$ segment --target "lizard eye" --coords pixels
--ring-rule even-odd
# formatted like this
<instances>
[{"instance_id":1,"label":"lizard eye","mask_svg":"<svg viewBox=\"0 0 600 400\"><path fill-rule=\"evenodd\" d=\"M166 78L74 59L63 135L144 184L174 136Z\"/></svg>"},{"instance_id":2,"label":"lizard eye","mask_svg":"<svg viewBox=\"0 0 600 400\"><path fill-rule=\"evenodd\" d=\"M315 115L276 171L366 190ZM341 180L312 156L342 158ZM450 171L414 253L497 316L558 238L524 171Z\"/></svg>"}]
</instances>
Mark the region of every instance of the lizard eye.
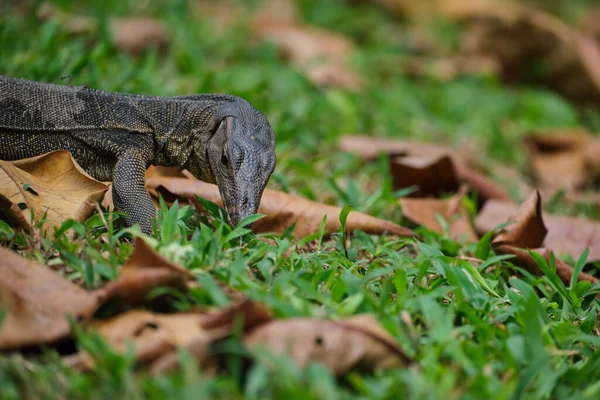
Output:
<instances>
[{"instance_id":1,"label":"lizard eye","mask_svg":"<svg viewBox=\"0 0 600 400\"><path fill-rule=\"evenodd\" d=\"M229 161L225 153L222 153L221 160L221 162L223 166L227 166L229 162Z\"/></svg>"}]
</instances>

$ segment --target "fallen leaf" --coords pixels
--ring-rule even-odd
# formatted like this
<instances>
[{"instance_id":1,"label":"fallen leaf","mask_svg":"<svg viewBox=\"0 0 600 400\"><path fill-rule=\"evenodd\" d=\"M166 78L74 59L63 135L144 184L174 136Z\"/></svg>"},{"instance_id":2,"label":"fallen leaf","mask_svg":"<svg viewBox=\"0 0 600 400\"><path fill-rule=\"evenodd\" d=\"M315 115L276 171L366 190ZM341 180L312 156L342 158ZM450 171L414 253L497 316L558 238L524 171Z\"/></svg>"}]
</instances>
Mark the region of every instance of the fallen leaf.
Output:
<instances>
[{"instance_id":1,"label":"fallen leaf","mask_svg":"<svg viewBox=\"0 0 600 400\"><path fill-rule=\"evenodd\" d=\"M150 166L146 171L145 175L145 179L157 177L176 177L183 178L187 176L176 167L152 166Z\"/></svg>"},{"instance_id":2,"label":"fallen leaf","mask_svg":"<svg viewBox=\"0 0 600 400\"><path fill-rule=\"evenodd\" d=\"M236 303L223 309L205 313L201 321L201 326L210 335L195 338L183 347L192 355L198 366L200 366L206 361L208 344L217 339L223 338L233 332L236 323L241 323L240 327L243 331L247 331L265 323L271 320L272 316L270 312L264 305L248 299L242 299ZM158 375L175 372L179 366L179 357L176 350L164 355L155 361L150 368L153 374Z\"/></svg>"},{"instance_id":3,"label":"fallen leaf","mask_svg":"<svg viewBox=\"0 0 600 400\"><path fill-rule=\"evenodd\" d=\"M493 250L499 254L511 254L516 256L511 262L526 269L531 273L540 276L544 275L535 261L527 251L521 249L530 249L539 253L548 261L550 252L558 250L553 248L542 248L547 231L542 215L540 193L536 191L506 220L515 222L501 229L491 243ZM569 286L573 268L563 261L556 259L556 271L565 285ZM577 280L587 280L594 283L597 279L591 275L581 272ZM486 220L480 217L480 226Z\"/></svg>"},{"instance_id":4,"label":"fallen leaf","mask_svg":"<svg viewBox=\"0 0 600 400\"><path fill-rule=\"evenodd\" d=\"M542 213L542 218L536 215L537 230L523 229L522 235L526 237L535 238L529 247L538 247L544 246L553 250L559 254L570 254L573 259L578 259L585 249L589 249L588 263L600 261L600 222L583 219ZM475 227L480 234L484 234L510 219L518 210L518 205L495 200L491 200L485 204L475 220ZM541 225L546 226L548 232L541 241ZM521 244L515 244L520 247L528 247Z\"/></svg>"},{"instance_id":5,"label":"fallen leaf","mask_svg":"<svg viewBox=\"0 0 600 400\"><path fill-rule=\"evenodd\" d=\"M168 287L183 291L188 290L188 282L196 281L194 275L184 268L167 260L146 243L143 239L136 237L134 251L130 258L123 264L118 280L108 283L103 289L106 293L106 301L115 300L121 304L138 304L146 302L148 294L157 287Z\"/></svg>"},{"instance_id":6,"label":"fallen leaf","mask_svg":"<svg viewBox=\"0 0 600 400\"><path fill-rule=\"evenodd\" d=\"M478 193L482 201L492 198L510 200L509 195L490 179L478 171L484 169L483 165L469 154L462 154L444 146L404 140L376 138L364 136L343 136L340 140L338 145L342 151L356 153L366 160L373 160L381 153L390 155L390 171L392 175L394 190L415 186L420 189L410 195L413 197L438 196L443 193L456 191L462 183L466 184Z\"/></svg>"},{"instance_id":7,"label":"fallen leaf","mask_svg":"<svg viewBox=\"0 0 600 400\"><path fill-rule=\"evenodd\" d=\"M52 270L20 256L8 249L0 247L0 308L5 309L5 314L0 323L0 349L8 349L53 343L70 335L71 331L69 322L69 318L76 320L88 318L93 314L103 294L101 291L89 293L62 277Z\"/></svg>"},{"instance_id":8,"label":"fallen leaf","mask_svg":"<svg viewBox=\"0 0 600 400\"><path fill-rule=\"evenodd\" d=\"M403 198L399 199L404 217L413 222L423 226L440 234L444 234L444 230L436 217L437 215L447 222L450 235L454 240L464 240L470 242L477 241L477 237L474 231L467 211L463 204L463 200L467 188L463 187L459 192L447 199L419 198Z\"/></svg>"},{"instance_id":9,"label":"fallen leaf","mask_svg":"<svg viewBox=\"0 0 600 400\"><path fill-rule=\"evenodd\" d=\"M416 141L387 138L382 138L370 136L350 135L343 135L338 142L338 146L341 151L355 153L365 160L373 160L377 158L379 154L385 154L391 156L412 156L425 155L431 157L440 157L446 155L454 160L462 157L455 151L446 146L424 143ZM469 158L469 162L477 162Z\"/></svg>"},{"instance_id":10,"label":"fallen leaf","mask_svg":"<svg viewBox=\"0 0 600 400\"><path fill-rule=\"evenodd\" d=\"M247 299L243 299L237 303L219 310L198 309L174 314L160 314L142 310L133 310L106 320L95 320L86 325L88 329L95 330L118 352L126 353L129 345L133 345L137 364L147 364L152 374L163 374L173 372L179 367L178 349L187 349L199 367L207 361L209 354L208 349L211 343L230 335L238 322L243 332L272 320L271 314L263 305ZM70 367L87 370L92 369L94 365L93 359L87 353L79 353L74 357L68 358Z\"/></svg>"},{"instance_id":11,"label":"fallen leaf","mask_svg":"<svg viewBox=\"0 0 600 400\"><path fill-rule=\"evenodd\" d=\"M109 31L113 44L118 48L136 55L140 54L146 49L150 47L155 47L159 49L164 49L168 43L168 33L163 23L153 18L141 17L118 17L109 19L108 24ZM97 36L99 32L99 22L97 18L73 15L62 11L50 3L46 2L39 7L38 16L41 20L50 20L55 22L65 30L73 34L84 34Z\"/></svg>"},{"instance_id":12,"label":"fallen leaf","mask_svg":"<svg viewBox=\"0 0 600 400\"><path fill-rule=\"evenodd\" d=\"M203 313L187 312L182 312L175 314L158 314L143 310L133 310L109 319L91 321L86 328L96 331L116 352L125 353L129 346L133 346L136 362L140 364L149 364L177 348L186 346L199 340L204 340L207 348L210 343L210 334L202 328L201 321L203 317ZM78 369L89 370L94 367L93 357L84 352L69 358L70 366Z\"/></svg>"},{"instance_id":13,"label":"fallen leaf","mask_svg":"<svg viewBox=\"0 0 600 400\"><path fill-rule=\"evenodd\" d=\"M390 168L394 190L406 188L413 186L419 188L415 192L410 194L411 197L440 197L442 194L455 192L459 189L460 183L458 178L451 158L446 155L433 157L419 156L395 157L391 159Z\"/></svg>"},{"instance_id":14,"label":"fallen leaf","mask_svg":"<svg viewBox=\"0 0 600 400\"><path fill-rule=\"evenodd\" d=\"M155 47L159 49L164 49L168 43L168 33L163 23L153 18L130 17L126 18L113 18L110 22L110 30L113 43L117 48L127 51L135 55L139 55L146 49L150 47Z\"/></svg>"},{"instance_id":15,"label":"fallen leaf","mask_svg":"<svg viewBox=\"0 0 600 400\"><path fill-rule=\"evenodd\" d=\"M302 70L315 85L322 87L336 87L351 90L359 90L363 85L362 79L347 68L346 64L353 49L352 43L346 38L322 29L287 20L268 18L257 18L250 26L255 36L262 40L268 40L276 44L281 50L285 58Z\"/></svg>"},{"instance_id":16,"label":"fallen leaf","mask_svg":"<svg viewBox=\"0 0 600 400\"><path fill-rule=\"evenodd\" d=\"M350 152L356 154L366 161L375 160L379 154L383 154L393 157L426 157L433 159L446 156L450 158L456 167L464 164L465 168L476 170L484 170L485 167L481 161L474 156L476 150L468 142L460 146L461 150L457 151L448 146L428 143L419 142L419 141L356 135L343 135L338 142L338 146L341 151Z\"/></svg>"},{"instance_id":17,"label":"fallen leaf","mask_svg":"<svg viewBox=\"0 0 600 400\"><path fill-rule=\"evenodd\" d=\"M523 248L532 248L541 247L545 238L547 233L547 229L542 218L541 199L539 192L535 191L517 210L515 214L511 215L507 220L514 222L500 230L499 234L493 239L492 244L496 246L507 244Z\"/></svg>"},{"instance_id":18,"label":"fallen leaf","mask_svg":"<svg viewBox=\"0 0 600 400\"><path fill-rule=\"evenodd\" d=\"M251 329L255 327L271 320L272 316L271 312L262 304L249 299L242 299L232 305L214 312L207 312L202 322L203 328L207 330L224 329L228 331L232 330L237 319L239 318L243 321L244 329Z\"/></svg>"},{"instance_id":19,"label":"fallen leaf","mask_svg":"<svg viewBox=\"0 0 600 400\"><path fill-rule=\"evenodd\" d=\"M510 197L504 189L485 175L467 167L467 166L463 163L455 165L457 175L461 183L465 184L477 192L480 200L483 202L493 199L505 201L511 201Z\"/></svg>"},{"instance_id":20,"label":"fallen leaf","mask_svg":"<svg viewBox=\"0 0 600 400\"><path fill-rule=\"evenodd\" d=\"M563 132L550 132L528 136L525 141L529 152L531 165L542 187L554 190L564 189L568 191L579 190L597 182L600 177L600 164L597 155L600 151L600 141L597 137L590 135L585 131L577 130Z\"/></svg>"},{"instance_id":21,"label":"fallen leaf","mask_svg":"<svg viewBox=\"0 0 600 400\"><path fill-rule=\"evenodd\" d=\"M10 162L6 161L0 161L0 214L4 214L16 226L27 230L31 229L30 220L31 210L33 210L34 224L45 218L44 230L58 226L70 218L83 223L95 208L94 203L100 201L107 190L107 186L93 179L79 167L68 151L61 150L32 158Z\"/></svg>"},{"instance_id":22,"label":"fallen leaf","mask_svg":"<svg viewBox=\"0 0 600 400\"><path fill-rule=\"evenodd\" d=\"M335 321L320 319L294 318L290 319L273 321L262 325L252 331L244 337L244 342L250 349L258 349L265 348L277 354L287 354L293 358L301 368L310 362L321 362L331 370L334 374L339 375L353 368L377 369L398 368L411 364L411 362L398 346L394 338L389 335L373 318L366 314Z\"/></svg>"},{"instance_id":23,"label":"fallen leaf","mask_svg":"<svg viewBox=\"0 0 600 400\"><path fill-rule=\"evenodd\" d=\"M579 22L578 26L580 27L581 31L587 34L592 37L598 42L600 42L600 8L596 6L587 9L585 13L582 15L583 19Z\"/></svg>"},{"instance_id":24,"label":"fallen leaf","mask_svg":"<svg viewBox=\"0 0 600 400\"><path fill-rule=\"evenodd\" d=\"M263 232L283 233L292 224L296 224L293 234L297 237L302 237L319 231L319 227L324 216L328 216L325 227L326 234L336 232L340 229L339 215L342 208L318 203L299 197L266 188L263 194L258 212L267 216L253 224L253 230L258 233ZM222 204L217 186L194 179L170 178L148 178L145 186L154 197L160 193L166 201L173 201L178 198L188 200L198 208L202 208L194 196L197 195L217 204ZM413 231L388 221L376 218L360 212L352 211L348 216L346 226L348 231L361 230L367 233L378 234L386 233L395 235L412 237L416 235Z\"/></svg>"}]
</instances>

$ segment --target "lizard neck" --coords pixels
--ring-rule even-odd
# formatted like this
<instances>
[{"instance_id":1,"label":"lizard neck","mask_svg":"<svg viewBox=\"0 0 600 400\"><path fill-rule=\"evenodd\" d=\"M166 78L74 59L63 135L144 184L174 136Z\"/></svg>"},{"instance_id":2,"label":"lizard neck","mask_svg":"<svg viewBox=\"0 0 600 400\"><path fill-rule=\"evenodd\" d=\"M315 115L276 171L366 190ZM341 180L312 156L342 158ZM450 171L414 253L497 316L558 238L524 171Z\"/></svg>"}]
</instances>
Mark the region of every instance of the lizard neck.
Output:
<instances>
[{"instance_id":1,"label":"lizard neck","mask_svg":"<svg viewBox=\"0 0 600 400\"><path fill-rule=\"evenodd\" d=\"M215 105L207 102L186 102L180 104L181 110L168 127L161 129L157 129L155 133L155 143L154 162L156 165L171 166L176 166L182 169L188 167L190 159L200 157L205 159L205 152L199 150L204 149L214 130L215 122ZM208 161L201 159L196 161L203 162Z\"/></svg>"}]
</instances>

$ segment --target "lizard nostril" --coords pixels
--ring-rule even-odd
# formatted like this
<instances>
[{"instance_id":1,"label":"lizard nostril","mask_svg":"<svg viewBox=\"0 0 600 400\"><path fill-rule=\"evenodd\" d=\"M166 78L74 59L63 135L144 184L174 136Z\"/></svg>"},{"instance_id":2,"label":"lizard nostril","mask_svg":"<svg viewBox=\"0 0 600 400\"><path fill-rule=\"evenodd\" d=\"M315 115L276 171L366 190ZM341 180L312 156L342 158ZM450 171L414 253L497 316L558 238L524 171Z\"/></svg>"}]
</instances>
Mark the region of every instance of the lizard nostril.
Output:
<instances>
[{"instance_id":1,"label":"lizard nostril","mask_svg":"<svg viewBox=\"0 0 600 400\"><path fill-rule=\"evenodd\" d=\"M249 199L246 197L245 197L242 203L243 206L246 207L247 207L249 203Z\"/></svg>"}]
</instances>

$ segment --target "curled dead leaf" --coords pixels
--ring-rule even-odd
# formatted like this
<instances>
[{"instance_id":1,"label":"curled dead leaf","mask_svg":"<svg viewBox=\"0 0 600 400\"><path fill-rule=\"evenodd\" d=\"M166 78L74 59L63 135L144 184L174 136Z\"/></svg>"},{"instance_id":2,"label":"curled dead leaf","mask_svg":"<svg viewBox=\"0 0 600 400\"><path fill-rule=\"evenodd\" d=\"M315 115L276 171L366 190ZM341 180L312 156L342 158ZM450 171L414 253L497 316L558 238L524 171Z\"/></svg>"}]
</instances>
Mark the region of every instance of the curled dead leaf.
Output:
<instances>
[{"instance_id":1,"label":"curled dead leaf","mask_svg":"<svg viewBox=\"0 0 600 400\"><path fill-rule=\"evenodd\" d=\"M390 160L390 171L392 175L392 181L394 190L406 188L414 186L418 188L417 192L411 193L411 197L427 197L431 196L438 197L446 193L456 192L459 188L460 184L451 158L446 155L433 157L419 156L395 157Z\"/></svg>"},{"instance_id":2,"label":"curled dead leaf","mask_svg":"<svg viewBox=\"0 0 600 400\"><path fill-rule=\"evenodd\" d=\"M244 337L244 343L250 348L266 348L277 354L288 354L302 367L311 362L320 362L327 366L334 374L339 375L353 368L379 369L403 367L411 363L410 359L404 354L395 341L373 318L367 315L360 315L336 321L316 319L297 318L273 321L262 325L252 331Z\"/></svg>"},{"instance_id":3,"label":"curled dead leaf","mask_svg":"<svg viewBox=\"0 0 600 400\"><path fill-rule=\"evenodd\" d=\"M25 259L8 249L0 247L0 308L4 309L6 313L0 324L0 349L12 349L28 346L48 344L69 336L71 332L69 318L76 321L90 317L96 309L103 292L89 293L62 277L52 270L33 261Z\"/></svg>"},{"instance_id":4,"label":"curled dead leaf","mask_svg":"<svg viewBox=\"0 0 600 400\"><path fill-rule=\"evenodd\" d=\"M557 249L542 248L546 235L548 231L542 218L540 194L536 190L507 220L515 222L502 229L496 237L491 242L492 247L496 253L516 255L511 262L526 269L531 273L540 276L544 274L526 249L530 249L541 254L548 263L550 251L556 251ZM556 272L564 283L568 286L574 269L563 261L556 259ZM479 226L492 224L489 220L498 217L493 217L495 210L489 211L482 210L483 216L479 216ZM591 275L581 272L577 280L587 280L594 283L597 279ZM489 207L503 207L502 203L489 202ZM560 239L556 239L555 245L559 246L563 245L561 241L566 241L564 236ZM561 234L562 229L558 227L557 234ZM600 241L596 240L600 246Z\"/></svg>"},{"instance_id":5,"label":"curled dead leaf","mask_svg":"<svg viewBox=\"0 0 600 400\"><path fill-rule=\"evenodd\" d=\"M464 240L470 242L477 241L477 236L474 231L467 211L463 203L463 199L466 192L467 188L463 187L459 192L447 199L419 198L403 198L399 199L403 214L406 218L415 223L423 226L440 234L444 234L444 229L440 224L436 216L437 215L447 222L450 236L456 240Z\"/></svg>"},{"instance_id":6,"label":"curled dead leaf","mask_svg":"<svg viewBox=\"0 0 600 400\"><path fill-rule=\"evenodd\" d=\"M530 247L542 247L542 242L545 247L552 249L559 254L570 254L573 259L577 259L587 247L589 251L588 262L595 262L600 261L600 222L579 218L555 215L543 213L542 222L548 231L544 240L540 242L541 232L541 223L537 221L533 230L524 228L521 234L535 237ZM515 204L492 200L485 204L475 221L476 230L482 235L500 224L507 221L516 214L519 207ZM522 244L514 244L521 247L529 247Z\"/></svg>"},{"instance_id":7,"label":"curled dead leaf","mask_svg":"<svg viewBox=\"0 0 600 400\"><path fill-rule=\"evenodd\" d=\"M95 208L95 203L101 200L107 190L107 186L92 178L77 164L68 151L60 150L40 156L11 162L0 161L0 215L5 215L7 219L19 227L27 230L31 228L29 221L32 209L35 224L45 217L46 221L44 228L49 229L58 226L70 218L83 223Z\"/></svg>"},{"instance_id":8,"label":"curled dead leaf","mask_svg":"<svg viewBox=\"0 0 600 400\"><path fill-rule=\"evenodd\" d=\"M339 215L342 208L318 203L296 196L273 190L266 189L263 194L258 212L267 216L253 224L253 230L258 233L263 232L283 233L292 224L296 224L293 234L297 237L301 237L318 232L323 217L327 216L325 228L326 233L336 232L340 229ZM221 205L221 199L217 186L193 179L171 178L148 178L146 182L146 186L150 193L156 196L160 193L168 202L178 198L188 200L197 207L202 208L195 196L197 195L217 204ZM380 234L386 233L401 236L411 237L416 235L413 231L388 221L376 218L360 212L352 211L348 216L346 224L347 231L361 230L367 233Z\"/></svg>"},{"instance_id":9,"label":"curled dead leaf","mask_svg":"<svg viewBox=\"0 0 600 400\"><path fill-rule=\"evenodd\" d=\"M497 246L507 244L523 248L534 248L541 247L547 234L547 230L542 219L541 199L539 192L535 191L517 210L515 214L511 215L508 220L515 222L502 229L498 235L492 241L493 245Z\"/></svg>"},{"instance_id":10,"label":"curled dead leaf","mask_svg":"<svg viewBox=\"0 0 600 400\"><path fill-rule=\"evenodd\" d=\"M466 184L478 193L482 201L493 198L506 200L510 199L506 192L490 179L478 171L484 169L482 165L468 153L459 153L445 146L437 145L405 140L376 138L365 136L343 136L338 143L341 150L356 153L366 160L373 160L380 152L390 156L390 170L395 190L417 185L419 190L410 195L414 197L436 196L457 190L462 183Z\"/></svg>"}]
</instances>

